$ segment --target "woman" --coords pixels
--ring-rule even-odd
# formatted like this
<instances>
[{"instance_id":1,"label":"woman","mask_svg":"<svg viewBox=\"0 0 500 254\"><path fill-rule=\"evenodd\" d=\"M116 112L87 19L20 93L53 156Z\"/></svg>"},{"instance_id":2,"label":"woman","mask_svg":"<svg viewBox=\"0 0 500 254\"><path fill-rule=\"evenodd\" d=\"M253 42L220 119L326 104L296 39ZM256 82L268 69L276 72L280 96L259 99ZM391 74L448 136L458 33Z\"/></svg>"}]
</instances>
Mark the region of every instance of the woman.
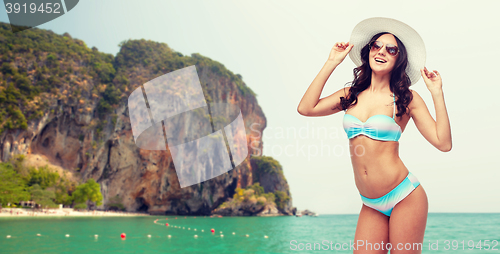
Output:
<instances>
[{"instance_id":1,"label":"woman","mask_svg":"<svg viewBox=\"0 0 500 254\"><path fill-rule=\"evenodd\" d=\"M345 110L343 125L349 139L351 157L356 185L363 203L358 220L355 236L356 247L353 253L387 253L387 249L392 249L390 253L421 253L428 210L428 203L426 193L416 177L405 166L398 155L399 139L411 117L423 137L442 152L451 151L452 143L450 125L444 101L441 77L438 71L429 71L424 67L425 59L425 47L418 33L404 23L389 18L372 18L363 21L356 26L352 33L350 43L336 43L322 69L307 90L298 107L298 113L307 116L326 116ZM344 88L327 97L318 99L328 78L336 67L343 61L348 53L358 67L354 69L354 79L352 86ZM432 118L424 102L417 92L408 88L418 81L420 74L433 98L436 111L436 121Z\"/></svg>"}]
</instances>

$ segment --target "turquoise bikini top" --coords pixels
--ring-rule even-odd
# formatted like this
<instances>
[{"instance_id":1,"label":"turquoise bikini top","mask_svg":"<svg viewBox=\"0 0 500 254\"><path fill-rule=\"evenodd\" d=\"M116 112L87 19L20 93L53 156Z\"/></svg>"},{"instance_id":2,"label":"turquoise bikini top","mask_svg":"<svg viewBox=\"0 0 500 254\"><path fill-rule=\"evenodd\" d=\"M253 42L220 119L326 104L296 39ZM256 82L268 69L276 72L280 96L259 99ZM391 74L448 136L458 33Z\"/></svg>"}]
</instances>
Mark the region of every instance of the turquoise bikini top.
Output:
<instances>
[{"instance_id":1,"label":"turquoise bikini top","mask_svg":"<svg viewBox=\"0 0 500 254\"><path fill-rule=\"evenodd\" d=\"M345 113L343 120L343 127L349 139L353 138L359 135L364 135L368 137L376 140L385 141L398 141L400 137L402 132L400 126L396 123L394 119L396 106L394 93L393 95L394 101L394 105L393 116L392 118L386 115L379 114L368 118L366 122L362 122L357 118L349 114Z\"/></svg>"}]
</instances>

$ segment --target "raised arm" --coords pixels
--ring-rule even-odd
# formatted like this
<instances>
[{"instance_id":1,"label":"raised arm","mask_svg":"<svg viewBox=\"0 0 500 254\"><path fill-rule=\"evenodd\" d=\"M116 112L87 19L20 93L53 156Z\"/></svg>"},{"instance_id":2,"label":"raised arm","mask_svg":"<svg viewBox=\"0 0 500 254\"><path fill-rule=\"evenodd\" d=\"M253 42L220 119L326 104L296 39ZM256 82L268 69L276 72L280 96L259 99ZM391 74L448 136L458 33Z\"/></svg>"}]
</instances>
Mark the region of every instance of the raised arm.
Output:
<instances>
[{"instance_id":1,"label":"raised arm","mask_svg":"<svg viewBox=\"0 0 500 254\"><path fill-rule=\"evenodd\" d=\"M333 94L327 97L321 99L319 98L326 82L331 74L335 69L345 58L354 45L348 45L350 44L341 42L335 44L331 51L328 59L305 93L298 106L297 110L301 115L308 116L324 116L336 113L340 111L338 108L340 101L340 97L347 95L348 88L341 89Z\"/></svg>"},{"instance_id":2,"label":"raised arm","mask_svg":"<svg viewBox=\"0 0 500 254\"><path fill-rule=\"evenodd\" d=\"M429 72L425 67L421 72L428 89L431 93L433 99L436 112L436 120L433 119L424 101L416 91L412 90L413 98L412 102L410 104L410 111L417 128L427 141L441 151L446 152L451 151L452 145L451 128L444 100L441 77L437 71Z\"/></svg>"}]
</instances>

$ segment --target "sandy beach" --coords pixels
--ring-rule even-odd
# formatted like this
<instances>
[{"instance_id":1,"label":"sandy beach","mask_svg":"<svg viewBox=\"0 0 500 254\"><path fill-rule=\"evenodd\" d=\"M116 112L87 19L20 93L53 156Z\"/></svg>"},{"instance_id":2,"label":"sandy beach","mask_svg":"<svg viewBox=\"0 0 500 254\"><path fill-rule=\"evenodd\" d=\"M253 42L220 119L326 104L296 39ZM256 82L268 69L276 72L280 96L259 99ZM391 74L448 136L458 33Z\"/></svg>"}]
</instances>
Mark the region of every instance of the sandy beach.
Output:
<instances>
[{"instance_id":1,"label":"sandy beach","mask_svg":"<svg viewBox=\"0 0 500 254\"><path fill-rule=\"evenodd\" d=\"M116 211L89 211L83 210L77 211L71 208L53 209L38 209L35 211L31 209L17 208L2 208L0 211L0 217L18 217L29 216L33 217L60 216L78 217L81 216L142 216L149 216L149 214L143 213L122 212Z\"/></svg>"}]
</instances>

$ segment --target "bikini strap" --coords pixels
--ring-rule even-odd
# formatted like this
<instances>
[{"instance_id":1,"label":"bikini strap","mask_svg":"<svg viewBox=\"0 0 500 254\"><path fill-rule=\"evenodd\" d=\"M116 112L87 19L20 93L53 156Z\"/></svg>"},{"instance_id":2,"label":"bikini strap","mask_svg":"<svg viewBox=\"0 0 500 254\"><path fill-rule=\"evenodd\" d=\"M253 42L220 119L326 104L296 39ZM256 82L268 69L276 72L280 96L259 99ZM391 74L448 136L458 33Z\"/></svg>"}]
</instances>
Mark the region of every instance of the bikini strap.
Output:
<instances>
[{"instance_id":1,"label":"bikini strap","mask_svg":"<svg viewBox=\"0 0 500 254\"><path fill-rule=\"evenodd\" d=\"M394 107L393 114L393 120L395 116L396 105L395 100L395 96L393 92Z\"/></svg>"}]
</instances>

